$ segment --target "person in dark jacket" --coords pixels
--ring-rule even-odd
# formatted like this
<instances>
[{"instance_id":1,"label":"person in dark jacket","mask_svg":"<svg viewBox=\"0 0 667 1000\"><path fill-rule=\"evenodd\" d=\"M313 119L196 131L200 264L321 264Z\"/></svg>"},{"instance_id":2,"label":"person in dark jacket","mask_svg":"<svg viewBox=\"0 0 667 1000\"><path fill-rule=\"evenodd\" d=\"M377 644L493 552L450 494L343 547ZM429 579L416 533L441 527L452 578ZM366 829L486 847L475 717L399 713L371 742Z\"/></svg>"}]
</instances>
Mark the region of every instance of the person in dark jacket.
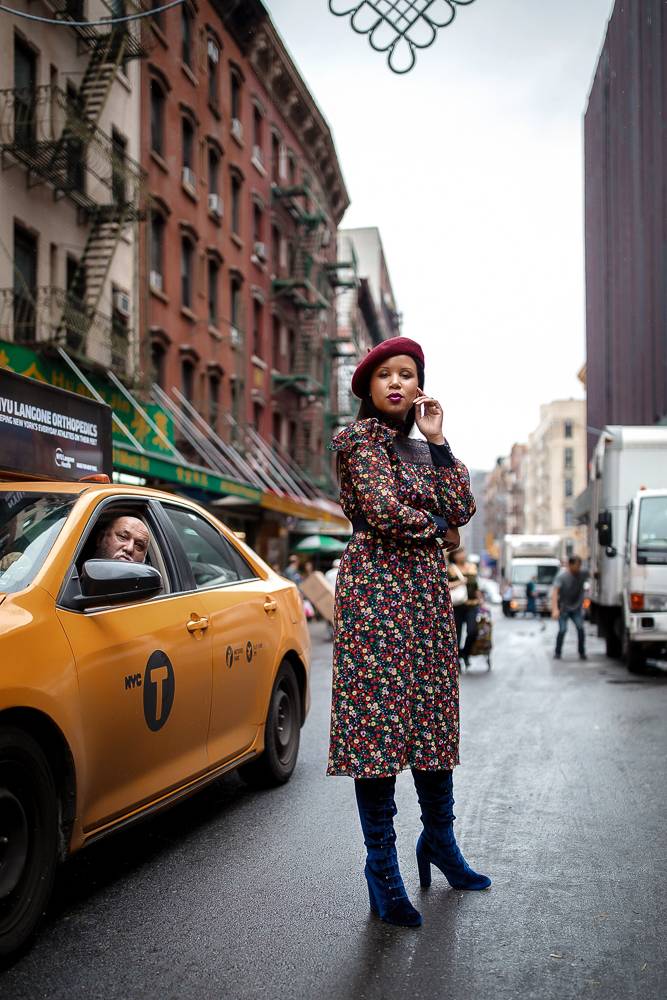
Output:
<instances>
[{"instance_id":1,"label":"person in dark jacket","mask_svg":"<svg viewBox=\"0 0 667 1000\"><path fill-rule=\"evenodd\" d=\"M398 866L393 825L395 776L411 767L422 812L423 830L416 849L422 886L431 884L430 864L437 865L454 887L465 889L486 889L491 880L472 871L461 856L453 834L452 768L459 762L458 647L443 553L459 546L458 527L468 522L475 510L467 469L454 458L442 432L441 404L423 393L424 355L416 342L400 337L379 344L358 366L352 379L352 391L362 400L357 421L337 435L330 447L340 455L341 504L355 531L341 560L336 587L333 690L328 774L354 777L357 803L367 851L366 873L371 907L387 922L408 926L421 924L421 916L408 900ZM415 421L427 441L416 441L408 436Z\"/></svg>"}]
</instances>

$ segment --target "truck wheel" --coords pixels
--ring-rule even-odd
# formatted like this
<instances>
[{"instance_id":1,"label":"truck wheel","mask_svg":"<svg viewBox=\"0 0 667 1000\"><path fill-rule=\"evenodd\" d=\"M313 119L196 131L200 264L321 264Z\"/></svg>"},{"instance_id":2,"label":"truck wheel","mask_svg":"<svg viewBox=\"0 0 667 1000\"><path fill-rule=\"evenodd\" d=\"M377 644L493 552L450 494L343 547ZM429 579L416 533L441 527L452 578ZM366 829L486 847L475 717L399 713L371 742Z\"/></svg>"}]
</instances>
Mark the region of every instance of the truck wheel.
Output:
<instances>
[{"instance_id":1,"label":"truck wheel","mask_svg":"<svg viewBox=\"0 0 667 1000\"><path fill-rule=\"evenodd\" d=\"M606 649L606 655L610 658L619 659L622 654L622 641L615 631L607 633L605 637Z\"/></svg>"},{"instance_id":2,"label":"truck wheel","mask_svg":"<svg viewBox=\"0 0 667 1000\"><path fill-rule=\"evenodd\" d=\"M265 749L259 758L239 768L240 774L247 783L254 787L274 787L285 783L290 779L297 761L300 739L301 708L298 684L291 664L286 660L281 663L273 687L265 727Z\"/></svg>"},{"instance_id":3,"label":"truck wheel","mask_svg":"<svg viewBox=\"0 0 667 1000\"><path fill-rule=\"evenodd\" d=\"M646 666L646 655L639 644L630 641L627 631L623 638L623 658L629 672L635 674L641 674L645 672Z\"/></svg>"},{"instance_id":4,"label":"truck wheel","mask_svg":"<svg viewBox=\"0 0 667 1000\"><path fill-rule=\"evenodd\" d=\"M44 913L51 890L57 864L58 818L57 799L51 772L43 752L31 736L17 728L0 729L0 967L17 958L29 944Z\"/></svg>"}]
</instances>

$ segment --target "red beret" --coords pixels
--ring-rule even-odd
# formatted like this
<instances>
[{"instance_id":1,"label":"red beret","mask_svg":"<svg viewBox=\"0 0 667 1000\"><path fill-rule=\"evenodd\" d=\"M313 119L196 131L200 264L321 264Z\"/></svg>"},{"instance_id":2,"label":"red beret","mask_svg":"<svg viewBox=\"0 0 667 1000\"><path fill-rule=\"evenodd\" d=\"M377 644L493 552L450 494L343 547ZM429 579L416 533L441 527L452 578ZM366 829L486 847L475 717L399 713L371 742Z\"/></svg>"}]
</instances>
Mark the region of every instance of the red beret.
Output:
<instances>
[{"instance_id":1,"label":"red beret","mask_svg":"<svg viewBox=\"0 0 667 1000\"><path fill-rule=\"evenodd\" d=\"M356 397L361 399L367 394L369 381L372 371L386 359L399 355L407 355L419 362L424 368L424 357L421 345L407 337L395 337L382 342L370 351L357 367L353 375L351 385L352 391Z\"/></svg>"}]
</instances>

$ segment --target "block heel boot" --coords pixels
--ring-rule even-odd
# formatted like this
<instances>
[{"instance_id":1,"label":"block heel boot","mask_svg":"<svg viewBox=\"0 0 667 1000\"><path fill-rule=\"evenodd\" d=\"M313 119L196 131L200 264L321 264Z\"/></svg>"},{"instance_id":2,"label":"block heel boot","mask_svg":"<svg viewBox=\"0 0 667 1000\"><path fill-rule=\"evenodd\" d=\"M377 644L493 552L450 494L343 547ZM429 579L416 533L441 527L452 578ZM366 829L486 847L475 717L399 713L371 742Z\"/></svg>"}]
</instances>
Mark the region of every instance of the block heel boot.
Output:
<instances>
[{"instance_id":1,"label":"block heel boot","mask_svg":"<svg viewBox=\"0 0 667 1000\"><path fill-rule=\"evenodd\" d=\"M424 771L413 769L413 776L422 812L423 831L419 839L416 850L420 881L423 888L431 885L431 864L436 865L454 889L481 890L490 886L490 879L473 871L464 860L456 842L453 830L454 810L452 771Z\"/></svg>"},{"instance_id":2,"label":"block heel boot","mask_svg":"<svg viewBox=\"0 0 667 1000\"><path fill-rule=\"evenodd\" d=\"M370 907L373 912L378 912L383 921L396 925L414 927L422 923L422 916L412 905L405 890L398 865L393 818L397 811L394 800L395 778L382 778L355 779L355 794L367 852L365 871L369 894Z\"/></svg>"}]
</instances>

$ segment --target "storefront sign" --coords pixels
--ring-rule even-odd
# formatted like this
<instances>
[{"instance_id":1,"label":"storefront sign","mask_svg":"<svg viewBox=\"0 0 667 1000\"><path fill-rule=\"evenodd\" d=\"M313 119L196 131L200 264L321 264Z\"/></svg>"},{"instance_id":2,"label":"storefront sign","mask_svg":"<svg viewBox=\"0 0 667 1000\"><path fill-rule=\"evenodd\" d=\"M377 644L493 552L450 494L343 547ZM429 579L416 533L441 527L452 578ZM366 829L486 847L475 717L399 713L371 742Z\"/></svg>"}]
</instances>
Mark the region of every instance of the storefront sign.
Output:
<instances>
[{"instance_id":1,"label":"storefront sign","mask_svg":"<svg viewBox=\"0 0 667 1000\"><path fill-rule=\"evenodd\" d=\"M76 481L92 475L103 473L111 477L112 469L111 409L106 405L5 370L0 369L0 468L10 472Z\"/></svg>"},{"instance_id":2,"label":"storefront sign","mask_svg":"<svg viewBox=\"0 0 667 1000\"><path fill-rule=\"evenodd\" d=\"M133 450L114 446L113 453L113 465L118 469L124 469L136 475L159 478L167 481L198 488L220 494L237 496L252 502L260 503L263 495L261 490L245 484L222 478L205 469L187 465L182 465L152 454L141 454Z\"/></svg>"}]
</instances>

